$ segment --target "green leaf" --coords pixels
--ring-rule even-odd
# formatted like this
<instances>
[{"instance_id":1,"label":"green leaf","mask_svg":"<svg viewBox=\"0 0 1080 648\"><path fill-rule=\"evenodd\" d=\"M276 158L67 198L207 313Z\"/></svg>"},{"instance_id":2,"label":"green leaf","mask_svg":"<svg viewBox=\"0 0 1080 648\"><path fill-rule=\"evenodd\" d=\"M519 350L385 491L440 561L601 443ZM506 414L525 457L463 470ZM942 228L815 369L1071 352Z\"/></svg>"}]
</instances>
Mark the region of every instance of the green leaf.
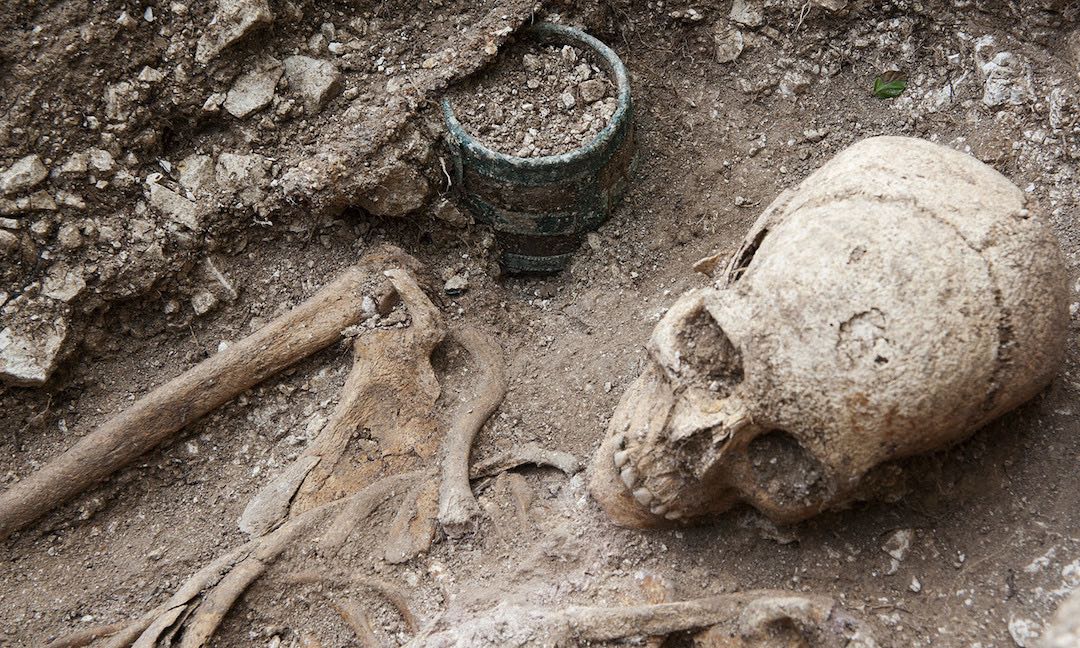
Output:
<instances>
[{"instance_id":1,"label":"green leaf","mask_svg":"<svg viewBox=\"0 0 1080 648\"><path fill-rule=\"evenodd\" d=\"M897 97L903 93L907 86L907 80L903 78L895 78L887 81L880 76L875 79L873 92L875 97L883 99L893 98Z\"/></svg>"}]
</instances>

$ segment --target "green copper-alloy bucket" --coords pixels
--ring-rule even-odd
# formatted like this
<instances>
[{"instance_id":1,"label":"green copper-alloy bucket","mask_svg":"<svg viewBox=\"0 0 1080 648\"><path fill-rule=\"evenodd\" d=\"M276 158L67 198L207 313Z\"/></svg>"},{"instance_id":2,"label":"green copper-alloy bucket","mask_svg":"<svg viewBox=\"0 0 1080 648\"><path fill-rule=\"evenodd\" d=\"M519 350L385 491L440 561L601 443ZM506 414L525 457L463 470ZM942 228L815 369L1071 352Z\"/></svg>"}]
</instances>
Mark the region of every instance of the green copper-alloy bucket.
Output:
<instances>
[{"instance_id":1,"label":"green copper-alloy bucket","mask_svg":"<svg viewBox=\"0 0 1080 648\"><path fill-rule=\"evenodd\" d=\"M522 36L543 44L572 45L582 50L590 61L605 70L615 84L618 106L609 123L586 145L559 155L531 158L511 156L489 149L463 129L446 98L442 103L454 165L455 182L464 203L479 222L490 224L494 228L502 265L510 272L554 272L564 268L586 234L604 222L626 188L633 155L632 107L627 70L616 54L600 41L579 30L549 23L540 23L523 30Z\"/></svg>"}]
</instances>

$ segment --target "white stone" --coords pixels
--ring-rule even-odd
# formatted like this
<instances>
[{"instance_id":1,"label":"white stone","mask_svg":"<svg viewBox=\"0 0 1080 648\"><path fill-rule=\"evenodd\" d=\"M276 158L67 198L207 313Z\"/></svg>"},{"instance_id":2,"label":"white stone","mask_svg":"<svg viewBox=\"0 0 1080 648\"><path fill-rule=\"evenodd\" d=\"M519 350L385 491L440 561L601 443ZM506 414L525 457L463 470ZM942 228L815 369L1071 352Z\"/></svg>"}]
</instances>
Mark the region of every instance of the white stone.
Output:
<instances>
[{"instance_id":1,"label":"white stone","mask_svg":"<svg viewBox=\"0 0 1080 648\"><path fill-rule=\"evenodd\" d=\"M42 189L31 194L27 197L19 198L17 201L22 211L57 211L57 205L53 197L47 192Z\"/></svg>"},{"instance_id":2,"label":"white stone","mask_svg":"<svg viewBox=\"0 0 1080 648\"><path fill-rule=\"evenodd\" d=\"M0 379L12 384L24 386L38 386L46 382L57 366L60 352L68 334L68 325L65 317L54 312L42 298L23 303L22 307L28 310L44 305L44 316L32 322L23 317L17 324L9 325L0 331ZM12 311L14 301L3 308L5 319Z\"/></svg>"},{"instance_id":3,"label":"white stone","mask_svg":"<svg viewBox=\"0 0 1080 648\"><path fill-rule=\"evenodd\" d=\"M335 65L328 61L298 55L289 57L284 60L284 72L289 88L302 98L307 114L316 114L335 96L342 90L342 76Z\"/></svg>"},{"instance_id":4,"label":"white stone","mask_svg":"<svg viewBox=\"0 0 1080 648\"><path fill-rule=\"evenodd\" d=\"M714 25L713 36L717 61L721 63L733 62L740 56L744 48L744 38L742 32L732 26L729 22L721 20Z\"/></svg>"},{"instance_id":5,"label":"white stone","mask_svg":"<svg viewBox=\"0 0 1080 648\"><path fill-rule=\"evenodd\" d=\"M1041 631L1040 624L1033 620L1020 617L1010 616L1007 627L1008 627L1009 634L1015 644L1020 648L1034 648L1036 645L1036 640L1040 637Z\"/></svg>"},{"instance_id":6,"label":"white stone","mask_svg":"<svg viewBox=\"0 0 1080 648\"><path fill-rule=\"evenodd\" d=\"M17 257L20 245L18 235L4 229L0 229L0 254L9 257Z\"/></svg>"},{"instance_id":7,"label":"white stone","mask_svg":"<svg viewBox=\"0 0 1080 648\"><path fill-rule=\"evenodd\" d=\"M403 216L424 206L430 193L430 186L426 178L410 165L404 162L398 162L389 169L375 188L363 195L359 201L359 205L372 214L382 216Z\"/></svg>"},{"instance_id":8,"label":"white stone","mask_svg":"<svg viewBox=\"0 0 1080 648\"><path fill-rule=\"evenodd\" d=\"M72 269L62 264L57 264L50 268L43 283L42 294L53 299L67 303L72 301L85 290L86 284L81 269Z\"/></svg>"},{"instance_id":9,"label":"white stone","mask_svg":"<svg viewBox=\"0 0 1080 648\"><path fill-rule=\"evenodd\" d=\"M220 111L222 105L226 99L228 93L222 92L216 92L207 97L202 107L203 112L211 114L215 114Z\"/></svg>"},{"instance_id":10,"label":"white stone","mask_svg":"<svg viewBox=\"0 0 1080 648\"><path fill-rule=\"evenodd\" d=\"M460 209L455 203L448 199L444 198L435 206L433 211L436 218L441 221L456 228L465 228L473 222L471 217Z\"/></svg>"},{"instance_id":11,"label":"white stone","mask_svg":"<svg viewBox=\"0 0 1080 648\"><path fill-rule=\"evenodd\" d=\"M979 73L983 79L984 87L982 102L989 107L1008 105L1023 105L1036 101L1031 67L1027 60L1010 52L1000 50L994 37L987 35L976 40L974 48L975 61Z\"/></svg>"},{"instance_id":12,"label":"white stone","mask_svg":"<svg viewBox=\"0 0 1080 648\"><path fill-rule=\"evenodd\" d=\"M18 160L2 173L0 173L0 194L9 195L25 191L41 183L49 175L47 170L37 155L31 154Z\"/></svg>"},{"instance_id":13,"label":"white stone","mask_svg":"<svg viewBox=\"0 0 1080 648\"><path fill-rule=\"evenodd\" d=\"M108 120L114 122L122 122L127 120L130 116L133 108L138 99L138 93L134 85L128 81L120 81L120 82L108 85L105 92L105 115Z\"/></svg>"},{"instance_id":14,"label":"white stone","mask_svg":"<svg viewBox=\"0 0 1080 648\"><path fill-rule=\"evenodd\" d=\"M192 154L180 161L177 166L179 174L178 180L183 188L196 198L198 198L211 192L215 184L215 177L214 162L210 156L201 154Z\"/></svg>"},{"instance_id":15,"label":"white stone","mask_svg":"<svg viewBox=\"0 0 1080 648\"><path fill-rule=\"evenodd\" d=\"M198 41L196 48L195 59L198 63L205 64L217 57L223 50L240 40L259 27L269 25L273 20L273 15L266 0L219 0L217 9L213 18Z\"/></svg>"},{"instance_id":16,"label":"white stone","mask_svg":"<svg viewBox=\"0 0 1080 648\"><path fill-rule=\"evenodd\" d=\"M283 69L275 60L264 66L246 72L237 78L228 92L223 105L226 111L236 118L244 118L268 105L273 99L276 86L283 73Z\"/></svg>"},{"instance_id":17,"label":"white stone","mask_svg":"<svg viewBox=\"0 0 1080 648\"><path fill-rule=\"evenodd\" d=\"M195 203L170 189L157 183L149 183L149 200L151 205L172 221L194 231L199 230L199 220Z\"/></svg>"},{"instance_id":18,"label":"white stone","mask_svg":"<svg viewBox=\"0 0 1080 648\"><path fill-rule=\"evenodd\" d=\"M86 151L88 158L88 162L91 169L101 174L111 174L115 167L114 159L108 151L97 148L93 148Z\"/></svg>"},{"instance_id":19,"label":"white stone","mask_svg":"<svg viewBox=\"0 0 1080 648\"><path fill-rule=\"evenodd\" d=\"M59 190L56 194L56 200L61 205L78 209L86 209L86 204L82 197L66 190Z\"/></svg>"},{"instance_id":20,"label":"white stone","mask_svg":"<svg viewBox=\"0 0 1080 648\"><path fill-rule=\"evenodd\" d=\"M461 273L453 275L444 285L444 292L450 296L457 296L462 294L468 290L468 273Z\"/></svg>"},{"instance_id":21,"label":"white stone","mask_svg":"<svg viewBox=\"0 0 1080 648\"><path fill-rule=\"evenodd\" d=\"M986 77L982 102L989 107L1005 105L1021 105L1033 102L1035 97L1030 67L1023 59L1009 52L1003 52L998 54L990 61L983 66L982 70Z\"/></svg>"},{"instance_id":22,"label":"white stone","mask_svg":"<svg viewBox=\"0 0 1080 648\"><path fill-rule=\"evenodd\" d=\"M223 191L231 195L239 202L248 206L253 206L259 203L265 195L265 187L267 183L268 161L263 157L256 154L245 155L232 153L222 153L218 158L215 168L215 178L217 186Z\"/></svg>"},{"instance_id":23,"label":"white stone","mask_svg":"<svg viewBox=\"0 0 1080 648\"><path fill-rule=\"evenodd\" d=\"M75 250L82 246L83 240L79 227L74 223L69 222L61 226L57 235L57 240L63 250Z\"/></svg>"},{"instance_id":24,"label":"white stone","mask_svg":"<svg viewBox=\"0 0 1080 648\"><path fill-rule=\"evenodd\" d=\"M783 76L778 87L779 92L782 96L789 97L793 97L800 94L804 94L809 90L811 82L810 78L806 74L792 70L788 70Z\"/></svg>"},{"instance_id":25,"label":"white stone","mask_svg":"<svg viewBox=\"0 0 1080 648\"><path fill-rule=\"evenodd\" d=\"M581 82L578 87L579 93L584 104L590 104L603 98L606 94L607 89L605 81L601 79L592 79Z\"/></svg>"},{"instance_id":26,"label":"white stone","mask_svg":"<svg viewBox=\"0 0 1080 648\"><path fill-rule=\"evenodd\" d=\"M82 175L88 172L89 157L86 152L78 152L69 156L61 166L57 172L61 175L68 175L75 176Z\"/></svg>"},{"instance_id":27,"label":"white stone","mask_svg":"<svg viewBox=\"0 0 1080 648\"><path fill-rule=\"evenodd\" d=\"M758 27L764 24L764 8L762 0L734 0L730 12L729 16L732 21L741 25L749 27Z\"/></svg>"},{"instance_id":28,"label":"white stone","mask_svg":"<svg viewBox=\"0 0 1080 648\"><path fill-rule=\"evenodd\" d=\"M201 290L193 295L191 300L192 308L197 315L201 315L205 314L214 308L218 303L217 297L207 290Z\"/></svg>"},{"instance_id":29,"label":"white stone","mask_svg":"<svg viewBox=\"0 0 1080 648\"><path fill-rule=\"evenodd\" d=\"M914 534L911 529L901 529L893 532L882 547L882 550L897 561L901 561L905 560L910 550Z\"/></svg>"},{"instance_id":30,"label":"white stone","mask_svg":"<svg viewBox=\"0 0 1080 648\"><path fill-rule=\"evenodd\" d=\"M164 78L164 74L155 68L148 66L144 66L137 77L139 81L150 83L160 82Z\"/></svg>"}]
</instances>

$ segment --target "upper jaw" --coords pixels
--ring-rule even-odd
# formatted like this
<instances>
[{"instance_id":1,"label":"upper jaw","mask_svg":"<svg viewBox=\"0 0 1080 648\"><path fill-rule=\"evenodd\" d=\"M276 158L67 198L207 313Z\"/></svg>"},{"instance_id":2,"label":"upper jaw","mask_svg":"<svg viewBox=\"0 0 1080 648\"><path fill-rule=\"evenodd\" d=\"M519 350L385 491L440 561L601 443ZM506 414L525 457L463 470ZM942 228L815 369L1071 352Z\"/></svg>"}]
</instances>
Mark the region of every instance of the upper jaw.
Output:
<instances>
[{"instance_id":1,"label":"upper jaw","mask_svg":"<svg viewBox=\"0 0 1080 648\"><path fill-rule=\"evenodd\" d=\"M670 526L671 522L651 512L650 508L633 497L633 488L627 486L626 481L635 484L639 477L633 474L623 475L623 469L631 463L636 471L639 461L638 452L643 442L654 437L668 419L674 400L670 391L670 385L658 375L655 366L651 366L634 381L623 396L610 422L605 439L595 454L589 470L589 486L591 494L616 524L633 528Z\"/></svg>"},{"instance_id":2,"label":"upper jaw","mask_svg":"<svg viewBox=\"0 0 1080 648\"><path fill-rule=\"evenodd\" d=\"M753 425L739 399L722 397L706 389L675 387L658 366L652 364L630 387L617 408L604 442L594 458L590 483L592 494L617 524L633 527L668 526L675 522L689 520L729 507L733 499L722 470L722 460L733 439Z\"/></svg>"}]
</instances>

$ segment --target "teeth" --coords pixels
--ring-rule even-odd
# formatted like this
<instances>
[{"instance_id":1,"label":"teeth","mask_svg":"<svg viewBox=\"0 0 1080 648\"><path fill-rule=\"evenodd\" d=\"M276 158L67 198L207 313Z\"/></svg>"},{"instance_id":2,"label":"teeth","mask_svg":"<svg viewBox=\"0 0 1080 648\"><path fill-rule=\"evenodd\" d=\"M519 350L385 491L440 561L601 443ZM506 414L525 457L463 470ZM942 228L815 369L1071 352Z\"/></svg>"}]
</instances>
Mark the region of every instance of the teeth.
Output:
<instances>
[{"instance_id":1,"label":"teeth","mask_svg":"<svg viewBox=\"0 0 1080 648\"><path fill-rule=\"evenodd\" d=\"M623 482L628 489L633 488L634 484L637 480L637 474L635 469L631 466L627 466L621 470L620 475Z\"/></svg>"},{"instance_id":2,"label":"teeth","mask_svg":"<svg viewBox=\"0 0 1080 648\"><path fill-rule=\"evenodd\" d=\"M663 515L665 519L670 520L677 520L681 518L681 515L676 511L669 511Z\"/></svg>"},{"instance_id":3,"label":"teeth","mask_svg":"<svg viewBox=\"0 0 1080 648\"><path fill-rule=\"evenodd\" d=\"M615 466L620 469L628 463L629 459L629 455L628 451L624 450L619 450L614 453L613 457Z\"/></svg>"},{"instance_id":4,"label":"teeth","mask_svg":"<svg viewBox=\"0 0 1080 648\"><path fill-rule=\"evenodd\" d=\"M661 503L652 507L650 510L654 515L662 515L667 512L668 507L665 503Z\"/></svg>"},{"instance_id":5,"label":"teeth","mask_svg":"<svg viewBox=\"0 0 1080 648\"><path fill-rule=\"evenodd\" d=\"M652 493L644 487L633 490L632 495L637 502L643 506L648 506L653 499Z\"/></svg>"}]
</instances>

